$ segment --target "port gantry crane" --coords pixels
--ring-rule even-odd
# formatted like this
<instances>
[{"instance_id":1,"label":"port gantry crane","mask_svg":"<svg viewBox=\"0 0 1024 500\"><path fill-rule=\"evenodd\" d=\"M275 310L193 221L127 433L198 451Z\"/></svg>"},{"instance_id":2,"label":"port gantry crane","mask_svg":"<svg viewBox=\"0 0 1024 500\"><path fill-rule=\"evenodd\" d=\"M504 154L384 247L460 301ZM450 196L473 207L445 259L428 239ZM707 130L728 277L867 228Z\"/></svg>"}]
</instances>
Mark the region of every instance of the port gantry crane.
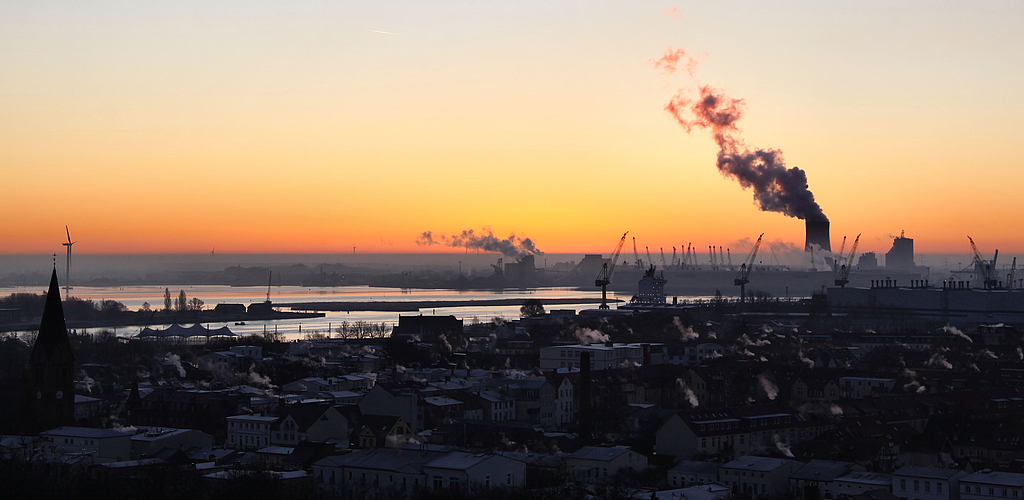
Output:
<instances>
[{"instance_id":1,"label":"port gantry crane","mask_svg":"<svg viewBox=\"0 0 1024 500\"><path fill-rule=\"evenodd\" d=\"M759 247L764 233L762 233L758 238L755 243L747 260L741 264L740 269L734 282L735 286L740 286L741 290L741 303L745 302L745 286L749 281L749 276L754 264Z\"/></svg>"},{"instance_id":2,"label":"port gantry crane","mask_svg":"<svg viewBox=\"0 0 1024 500\"><path fill-rule=\"evenodd\" d=\"M609 261L603 264L602 269L595 281L595 285L601 287L602 295L602 300L599 309L609 309L607 302L607 295L606 293L607 287L611 282L611 278L614 272L617 261L625 241L628 231L626 231L621 238L616 247Z\"/></svg>"},{"instance_id":3,"label":"port gantry crane","mask_svg":"<svg viewBox=\"0 0 1024 500\"><path fill-rule=\"evenodd\" d=\"M842 263L840 263L836 269L835 285L844 288L849 282L849 275L852 268L852 264L855 253L859 243L860 234L858 234L852 246L850 253ZM845 246L845 236L844 238L844 243L840 253L840 259L843 259L842 250Z\"/></svg>"},{"instance_id":4,"label":"port gantry crane","mask_svg":"<svg viewBox=\"0 0 1024 500\"><path fill-rule=\"evenodd\" d=\"M998 248L995 252L993 259L989 261L984 260L981 255L972 238L968 236L969 241L974 255L975 272L981 276L983 280L984 289L995 289L999 287L999 281L996 276L996 263L998 256Z\"/></svg>"}]
</instances>

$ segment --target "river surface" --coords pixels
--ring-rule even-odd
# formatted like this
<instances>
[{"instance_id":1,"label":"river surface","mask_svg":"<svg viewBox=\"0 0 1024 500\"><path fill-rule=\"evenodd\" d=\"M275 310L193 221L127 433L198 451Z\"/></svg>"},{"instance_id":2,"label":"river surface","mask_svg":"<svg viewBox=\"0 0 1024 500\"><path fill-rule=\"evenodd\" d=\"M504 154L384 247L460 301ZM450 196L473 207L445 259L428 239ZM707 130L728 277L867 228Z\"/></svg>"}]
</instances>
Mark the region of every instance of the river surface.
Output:
<instances>
[{"instance_id":1,"label":"river surface","mask_svg":"<svg viewBox=\"0 0 1024 500\"><path fill-rule=\"evenodd\" d=\"M283 286L271 288L270 299L273 303L322 302L344 301L353 302L454 301L497 299L539 299L542 303L547 299L600 299L600 290L581 290L570 288L547 288L492 290L408 289L361 286L339 287L292 287ZM210 328L228 327L233 333L242 335L276 331L289 340L300 339L311 333L326 333L335 329L343 322L363 321L394 326L399 321L399 315L453 315L469 324L476 321L489 322L496 317L511 319L519 318L519 305L511 306L466 306L429 309L404 313L371 311L345 312L326 312L325 317L289 320L247 321L243 324L229 323L203 323ZM78 286L71 289L71 296L93 301L114 300L122 303L131 310L139 310L146 302L154 309L163 309L165 287L151 286L98 287ZM248 304L266 301L267 287L239 287L206 285L169 288L173 301L183 289L188 299L200 298L208 310L220 303ZM546 305L546 309L580 310L597 308L597 302ZM30 287L0 287L0 297L15 293L45 293L45 289ZM115 330L119 336L132 336L138 334L142 327L122 327ZM609 299L628 300L632 294L616 294L609 289ZM167 325L151 325L152 328L162 328Z\"/></svg>"}]
</instances>

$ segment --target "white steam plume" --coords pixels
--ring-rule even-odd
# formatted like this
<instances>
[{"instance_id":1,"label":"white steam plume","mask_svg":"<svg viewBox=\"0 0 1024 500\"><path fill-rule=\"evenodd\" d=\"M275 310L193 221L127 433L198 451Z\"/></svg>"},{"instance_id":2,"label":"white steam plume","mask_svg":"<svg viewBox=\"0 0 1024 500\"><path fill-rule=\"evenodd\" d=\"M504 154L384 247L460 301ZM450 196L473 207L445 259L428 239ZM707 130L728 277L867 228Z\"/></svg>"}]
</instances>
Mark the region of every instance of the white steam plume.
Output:
<instances>
[{"instance_id":1,"label":"white steam plume","mask_svg":"<svg viewBox=\"0 0 1024 500\"><path fill-rule=\"evenodd\" d=\"M759 374L757 378L762 387L766 393L769 399L774 401L778 395L779 391L778 387L773 383L766 378L763 374Z\"/></svg>"},{"instance_id":2,"label":"white steam plume","mask_svg":"<svg viewBox=\"0 0 1024 500\"><path fill-rule=\"evenodd\" d=\"M587 344L604 343L610 341L610 336L601 332L600 331L588 328L581 328L577 327L574 331L574 335L581 344Z\"/></svg>"}]
</instances>

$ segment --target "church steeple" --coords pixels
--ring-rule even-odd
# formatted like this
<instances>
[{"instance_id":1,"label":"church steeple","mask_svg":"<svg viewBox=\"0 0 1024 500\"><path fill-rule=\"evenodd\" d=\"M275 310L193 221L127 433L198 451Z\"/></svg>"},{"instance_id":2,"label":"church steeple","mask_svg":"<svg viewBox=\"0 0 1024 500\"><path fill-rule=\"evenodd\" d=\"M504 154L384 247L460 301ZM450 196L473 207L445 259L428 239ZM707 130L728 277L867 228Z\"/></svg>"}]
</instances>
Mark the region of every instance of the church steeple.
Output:
<instances>
[{"instance_id":1,"label":"church steeple","mask_svg":"<svg viewBox=\"0 0 1024 500\"><path fill-rule=\"evenodd\" d=\"M74 385L73 380L74 356L65 321L56 271L55 267L51 277L38 334L30 356L30 399L34 420L41 429L49 429L63 425L74 424Z\"/></svg>"}]
</instances>

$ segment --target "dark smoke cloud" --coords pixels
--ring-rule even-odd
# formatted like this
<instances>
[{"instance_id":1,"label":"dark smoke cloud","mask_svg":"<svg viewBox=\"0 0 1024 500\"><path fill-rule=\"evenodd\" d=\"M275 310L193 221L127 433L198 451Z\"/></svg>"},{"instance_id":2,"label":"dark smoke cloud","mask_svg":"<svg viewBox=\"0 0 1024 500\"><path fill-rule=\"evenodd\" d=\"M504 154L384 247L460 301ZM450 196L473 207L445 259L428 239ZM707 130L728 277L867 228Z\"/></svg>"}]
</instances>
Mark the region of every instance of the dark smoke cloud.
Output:
<instances>
[{"instance_id":1,"label":"dark smoke cloud","mask_svg":"<svg viewBox=\"0 0 1024 500\"><path fill-rule=\"evenodd\" d=\"M762 211L773 211L804 220L824 221L828 220L809 189L805 172L798 167L787 168L780 150L758 149L751 151L740 138L736 123L742 116L743 100L730 98L720 91L707 86L701 86L698 100L691 100L681 91L664 107L688 133L696 127L710 130L719 149L717 167L722 174L739 182L743 188L753 188L755 201Z\"/></svg>"},{"instance_id":2,"label":"dark smoke cloud","mask_svg":"<svg viewBox=\"0 0 1024 500\"><path fill-rule=\"evenodd\" d=\"M459 235L449 236L441 234L436 236L430 231L423 232L415 242L420 246L440 245L458 248L475 249L491 252L501 253L505 256L519 258L529 255L543 255L543 252L538 249L530 238L520 238L513 233L507 238L503 239L497 238L489 228L484 228L479 234L472 229L462 231Z\"/></svg>"}]
</instances>

